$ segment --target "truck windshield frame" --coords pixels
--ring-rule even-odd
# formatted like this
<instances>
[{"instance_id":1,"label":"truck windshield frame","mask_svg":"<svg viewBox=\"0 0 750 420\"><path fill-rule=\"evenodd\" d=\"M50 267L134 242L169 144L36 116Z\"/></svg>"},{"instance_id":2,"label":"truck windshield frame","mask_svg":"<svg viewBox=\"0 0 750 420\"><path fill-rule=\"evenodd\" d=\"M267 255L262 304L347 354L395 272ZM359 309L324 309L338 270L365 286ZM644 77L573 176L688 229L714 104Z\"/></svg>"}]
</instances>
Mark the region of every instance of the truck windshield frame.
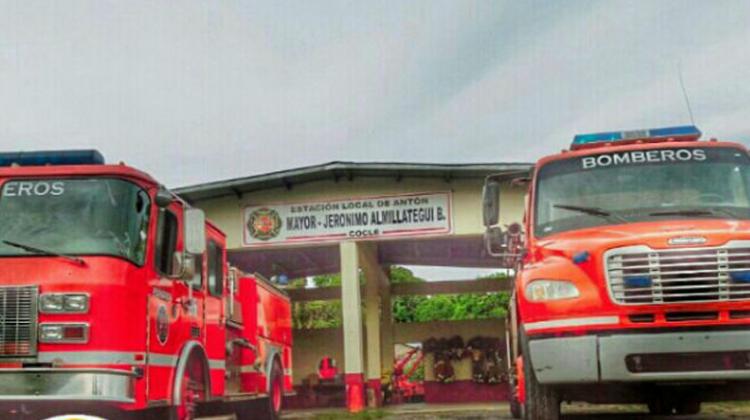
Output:
<instances>
[{"instance_id":1,"label":"truck windshield frame","mask_svg":"<svg viewBox=\"0 0 750 420\"><path fill-rule=\"evenodd\" d=\"M110 256L126 260L140 267L145 264L148 232L151 216L151 200L147 191L139 185L126 179L112 177L26 178L5 179L0 187L0 239L38 247L55 253L73 256ZM36 253L0 242L0 257L45 257L40 253Z\"/></svg>"},{"instance_id":2,"label":"truck windshield frame","mask_svg":"<svg viewBox=\"0 0 750 420\"><path fill-rule=\"evenodd\" d=\"M745 150L734 147L704 147L692 145L673 148L619 150L573 157L550 162L538 168L534 194L534 235L539 238L563 232L613 224L696 218L731 219L750 220L750 158Z\"/></svg>"}]
</instances>

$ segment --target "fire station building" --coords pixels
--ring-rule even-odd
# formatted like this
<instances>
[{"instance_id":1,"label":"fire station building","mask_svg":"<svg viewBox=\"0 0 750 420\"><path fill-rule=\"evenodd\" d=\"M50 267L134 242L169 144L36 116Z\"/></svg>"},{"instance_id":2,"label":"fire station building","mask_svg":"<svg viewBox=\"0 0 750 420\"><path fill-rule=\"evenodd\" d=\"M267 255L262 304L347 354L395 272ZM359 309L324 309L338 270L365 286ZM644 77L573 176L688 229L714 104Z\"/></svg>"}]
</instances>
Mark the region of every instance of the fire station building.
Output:
<instances>
[{"instance_id":1,"label":"fire station building","mask_svg":"<svg viewBox=\"0 0 750 420\"><path fill-rule=\"evenodd\" d=\"M501 195L501 223L522 222L525 189L510 181L529 174L532 165L524 163L453 164L331 162L326 164L178 188L176 192L191 204L204 210L207 216L227 234L229 262L244 271L279 280L334 273L341 273L341 287L288 289L292 302L341 300L344 328L316 330L295 330L293 352L294 383L298 384L315 372L322 357L330 356L338 361L343 373L347 400L350 410L358 410L365 401L377 406L379 392L365 393L367 389L379 391L381 374L394 364L394 343L420 342L431 336L486 333L504 337L503 320L491 320L432 322L427 325L393 324L390 309L392 296L493 292L509 289L508 282L493 280L430 281L423 283L390 284L387 269L390 265L490 268L503 269L501 261L485 253L482 237L481 195L484 178L491 174L503 174L506 180ZM425 378L429 381L431 373L426 363Z\"/></svg>"}]
</instances>

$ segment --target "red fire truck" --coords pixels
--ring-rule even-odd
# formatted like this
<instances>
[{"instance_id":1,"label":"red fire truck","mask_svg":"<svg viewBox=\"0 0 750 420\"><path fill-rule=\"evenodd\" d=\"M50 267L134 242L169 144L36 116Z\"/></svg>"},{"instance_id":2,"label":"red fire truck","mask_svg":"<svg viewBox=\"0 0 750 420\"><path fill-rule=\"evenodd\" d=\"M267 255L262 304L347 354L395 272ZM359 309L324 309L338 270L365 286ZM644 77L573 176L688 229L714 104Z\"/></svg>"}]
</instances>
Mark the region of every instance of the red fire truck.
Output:
<instances>
[{"instance_id":1,"label":"red fire truck","mask_svg":"<svg viewBox=\"0 0 750 420\"><path fill-rule=\"evenodd\" d=\"M529 183L523 226L513 225L504 230L498 226L501 177L489 177L484 190L484 223L488 226L486 241L489 252L515 262L517 271L509 309L509 356L513 397L510 410L515 417L550 420L559 418L561 401L581 400L596 403L645 403L653 414L698 414L702 402L750 398L750 175L750 159L745 147L736 143L699 140L701 133L693 125L631 132L615 132L576 136L570 150L538 160Z\"/></svg>"},{"instance_id":2,"label":"red fire truck","mask_svg":"<svg viewBox=\"0 0 750 420\"><path fill-rule=\"evenodd\" d=\"M202 210L192 208L148 175L123 164L107 165L97 151L0 153L0 373L0 416L72 413L100 414L108 418L143 417L187 419L200 415L236 412L243 418L261 418L260 409L272 418L278 417L283 394L291 390L291 317L289 300L284 293L258 275L248 276L227 266L225 234L205 219Z\"/></svg>"}]
</instances>

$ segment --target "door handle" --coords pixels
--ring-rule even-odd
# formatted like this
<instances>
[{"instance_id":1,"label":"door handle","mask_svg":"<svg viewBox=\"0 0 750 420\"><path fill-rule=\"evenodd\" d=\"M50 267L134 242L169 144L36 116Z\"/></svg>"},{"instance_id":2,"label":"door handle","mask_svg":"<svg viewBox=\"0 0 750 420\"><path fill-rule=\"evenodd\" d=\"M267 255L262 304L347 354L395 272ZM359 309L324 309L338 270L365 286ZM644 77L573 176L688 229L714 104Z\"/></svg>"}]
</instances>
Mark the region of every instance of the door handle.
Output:
<instances>
[{"instance_id":1,"label":"door handle","mask_svg":"<svg viewBox=\"0 0 750 420\"><path fill-rule=\"evenodd\" d=\"M178 305L190 315L195 316L197 315L197 306L196 302L197 302L195 298L188 297L188 298L183 297L179 297L173 302Z\"/></svg>"}]
</instances>

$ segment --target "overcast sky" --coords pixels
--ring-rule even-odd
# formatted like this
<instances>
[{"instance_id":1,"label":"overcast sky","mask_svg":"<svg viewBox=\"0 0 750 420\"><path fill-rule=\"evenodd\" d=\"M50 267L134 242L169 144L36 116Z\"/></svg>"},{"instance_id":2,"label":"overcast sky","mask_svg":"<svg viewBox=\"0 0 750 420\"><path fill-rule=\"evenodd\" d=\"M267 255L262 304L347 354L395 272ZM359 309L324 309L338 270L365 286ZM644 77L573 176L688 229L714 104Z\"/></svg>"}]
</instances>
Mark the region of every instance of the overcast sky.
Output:
<instances>
[{"instance_id":1,"label":"overcast sky","mask_svg":"<svg viewBox=\"0 0 750 420\"><path fill-rule=\"evenodd\" d=\"M625 128L642 128L690 123L677 74L681 66L697 125L708 135L750 143L750 1L533 2L527 1L275 1L60 1L0 0L0 150L98 147L110 161L123 161L145 170L172 187L337 160L443 162L531 161L566 146L575 133Z\"/></svg>"}]
</instances>

